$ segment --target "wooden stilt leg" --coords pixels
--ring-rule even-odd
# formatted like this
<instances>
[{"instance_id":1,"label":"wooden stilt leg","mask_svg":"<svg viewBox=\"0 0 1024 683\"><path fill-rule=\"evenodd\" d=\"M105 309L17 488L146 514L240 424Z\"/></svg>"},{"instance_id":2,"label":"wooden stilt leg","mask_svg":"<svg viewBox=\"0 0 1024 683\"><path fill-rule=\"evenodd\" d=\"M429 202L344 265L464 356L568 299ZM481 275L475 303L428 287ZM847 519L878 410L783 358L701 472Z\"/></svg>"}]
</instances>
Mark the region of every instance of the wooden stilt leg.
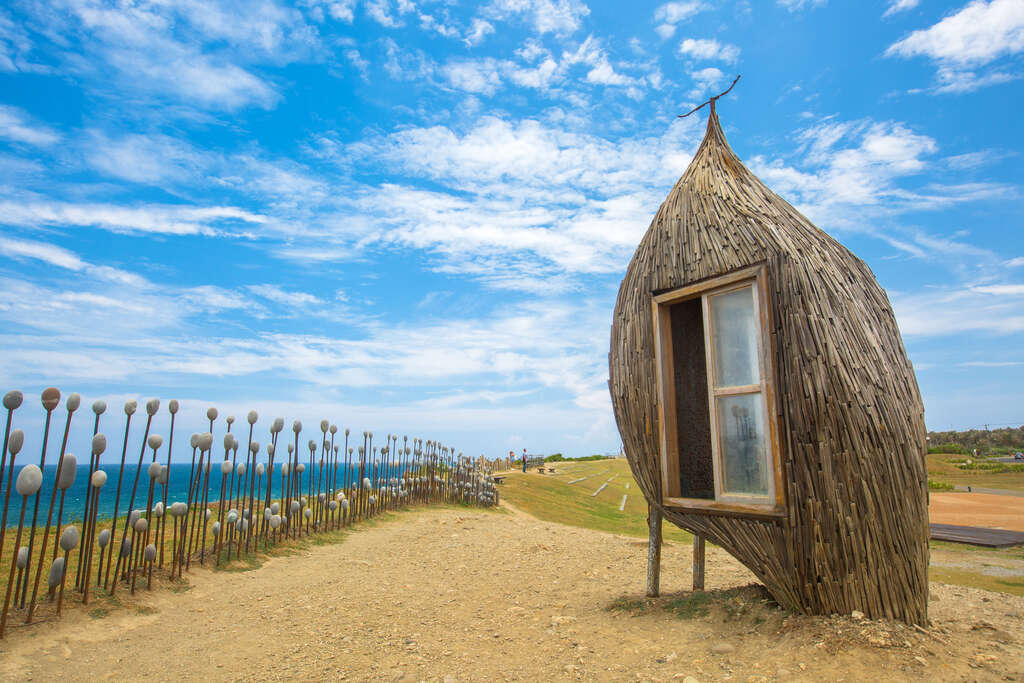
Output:
<instances>
[{"instance_id":1,"label":"wooden stilt leg","mask_svg":"<svg viewBox=\"0 0 1024 683\"><path fill-rule=\"evenodd\" d=\"M660 593L660 569L662 538L662 514L659 508L649 505L648 523L649 527L649 545L647 587L647 597L658 597Z\"/></svg>"},{"instance_id":2,"label":"wooden stilt leg","mask_svg":"<svg viewBox=\"0 0 1024 683\"><path fill-rule=\"evenodd\" d=\"M693 591L704 591L705 566L705 540L703 536L699 535L694 535L693 548Z\"/></svg>"}]
</instances>

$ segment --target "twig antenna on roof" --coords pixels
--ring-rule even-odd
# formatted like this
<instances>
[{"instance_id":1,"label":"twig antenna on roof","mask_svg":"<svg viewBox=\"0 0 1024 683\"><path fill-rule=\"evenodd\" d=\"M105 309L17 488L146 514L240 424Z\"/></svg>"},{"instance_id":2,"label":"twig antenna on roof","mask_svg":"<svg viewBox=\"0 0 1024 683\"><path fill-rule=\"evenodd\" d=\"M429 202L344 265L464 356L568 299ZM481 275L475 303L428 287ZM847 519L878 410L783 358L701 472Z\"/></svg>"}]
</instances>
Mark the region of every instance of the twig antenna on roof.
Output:
<instances>
[{"instance_id":1,"label":"twig antenna on roof","mask_svg":"<svg viewBox=\"0 0 1024 683\"><path fill-rule=\"evenodd\" d=\"M713 111L714 109L715 101L729 93L733 88L740 78L742 76L738 75L737 76L727 90L726 90L718 95L712 97L707 101L683 115L678 115L677 118L684 118L696 112L710 103Z\"/></svg>"}]
</instances>

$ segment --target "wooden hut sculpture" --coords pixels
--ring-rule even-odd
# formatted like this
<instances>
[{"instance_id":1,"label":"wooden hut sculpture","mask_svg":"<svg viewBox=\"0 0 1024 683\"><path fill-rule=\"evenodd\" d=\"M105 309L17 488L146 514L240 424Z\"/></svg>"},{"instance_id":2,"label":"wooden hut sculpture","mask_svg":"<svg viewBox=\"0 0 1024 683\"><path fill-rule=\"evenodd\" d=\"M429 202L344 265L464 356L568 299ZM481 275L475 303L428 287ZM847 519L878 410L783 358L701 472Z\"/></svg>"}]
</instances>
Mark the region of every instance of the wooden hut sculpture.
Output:
<instances>
[{"instance_id":1,"label":"wooden hut sculpture","mask_svg":"<svg viewBox=\"0 0 1024 683\"><path fill-rule=\"evenodd\" d=\"M744 166L729 147L720 126L713 97L705 136L691 163L655 215L628 268L619 290L611 331L609 391L630 467L650 506L651 550L648 593L656 595L662 517L720 546L749 568L783 607L806 614L864 612L868 617L927 623L928 512L923 404L889 301L866 265L768 188Z\"/></svg>"}]
</instances>

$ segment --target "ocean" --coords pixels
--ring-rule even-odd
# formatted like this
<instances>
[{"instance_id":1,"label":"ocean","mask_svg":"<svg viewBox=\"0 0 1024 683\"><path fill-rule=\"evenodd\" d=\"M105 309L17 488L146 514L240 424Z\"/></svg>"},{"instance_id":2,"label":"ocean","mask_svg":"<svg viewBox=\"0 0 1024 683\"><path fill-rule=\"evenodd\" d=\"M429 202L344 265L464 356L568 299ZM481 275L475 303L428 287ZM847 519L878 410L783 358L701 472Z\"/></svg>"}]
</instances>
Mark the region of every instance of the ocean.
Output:
<instances>
[{"instance_id":1,"label":"ocean","mask_svg":"<svg viewBox=\"0 0 1024 683\"><path fill-rule=\"evenodd\" d=\"M148 458L143 464L133 506L130 500L133 483L138 469L137 463L126 464L124 468L118 512L119 516L127 514L132 507L145 509L149 491ZM79 464L74 482L65 494L63 524L81 522L84 510L89 464ZM189 480L192 467L190 463L171 464L167 485L167 504L187 500ZM119 464L103 463L98 468L108 474L107 483L101 488L98 517L107 520L113 515L117 488ZM43 483L40 493L38 526L45 525L57 467L56 463L45 466ZM222 457L215 456L213 469L209 475L208 501L214 503L219 500L222 477L218 468ZM8 504L7 527L17 526L22 499L12 485ZM307 460L306 471L302 473L301 489L304 496L309 489L309 476L311 472L319 479L319 467L311 468ZM272 498L276 500L280 495L281 479L278 461L273 475ZM26 525L31 523L35 499L30 496L26 513ZM343 462L338 465L338 488L345 484L345 466ZM7 496L9 464L5 468L1 496ZM162 488L158 484L154 486L154 503L162 499ZM26 464L20 457L14 469L14 480ZM349 482L354 482L359 474L357 465L351 467ZM60 491L57 491L57 503L53 511L55 524L60 501ZM265 473L262 478L262 489L265 496L267 479ZM400 476L395 465L390 476ZM226 488L230 487L232 477L228 474ZM317 478L313 478L313 487L315 491ZM3 506L3 498L0 498L0 511ZM263 510L257 502L257 510ZM364 476L373 477L369 472Z\"/></svg>"}]
</instances>

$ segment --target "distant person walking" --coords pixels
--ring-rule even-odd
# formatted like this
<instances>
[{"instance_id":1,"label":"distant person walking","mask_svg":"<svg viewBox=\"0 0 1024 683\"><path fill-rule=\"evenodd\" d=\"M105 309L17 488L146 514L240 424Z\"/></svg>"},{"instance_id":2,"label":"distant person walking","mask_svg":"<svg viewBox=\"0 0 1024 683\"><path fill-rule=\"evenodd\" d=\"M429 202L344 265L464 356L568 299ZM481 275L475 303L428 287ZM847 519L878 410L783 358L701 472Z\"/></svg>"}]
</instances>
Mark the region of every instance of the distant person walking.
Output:
<instances>
[{"instance_id":1,"label":"distant person walking","mask_svg":"<svg viewBox=\"0 0 1024 683\"><path fill-rule=\"evenodd\" d=\"M522 464L522 469L523 473L526 473L527 469L527 452L526 448L523 449Z\"/></svg>"}]
</instances>

